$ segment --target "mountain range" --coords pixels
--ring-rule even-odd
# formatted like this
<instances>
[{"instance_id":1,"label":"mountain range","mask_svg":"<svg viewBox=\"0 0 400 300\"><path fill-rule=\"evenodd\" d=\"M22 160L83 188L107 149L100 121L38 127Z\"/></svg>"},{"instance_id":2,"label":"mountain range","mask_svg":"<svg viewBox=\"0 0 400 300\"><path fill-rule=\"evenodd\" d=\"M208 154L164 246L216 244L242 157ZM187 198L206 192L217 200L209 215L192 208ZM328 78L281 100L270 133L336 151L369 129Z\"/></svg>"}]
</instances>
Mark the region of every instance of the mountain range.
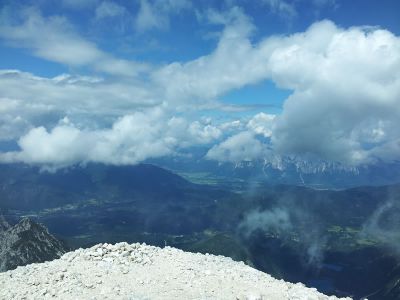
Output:
<instances>
[{"instance_id":1,"label":"mountain range","mask_svg":"<svg viewBox=\"0 0 400 300\"><path fill-rule=\"evenodd\" d=\"M377 160L373 163L358 165L348 165L338 162L327 161L319 159L309 158L292 155L292 156L275 155L253 160L231 162L227 161L220 162L207 159L207 149L199 147L189 149L186 154L173 157L154 159L149 160L148 162L161 166L183 175L190 174L203 174L209 178L213 177L217 179L218 183L237 180L246 181L261 182L269 184L278 184L297 185L318 188L341 189L362 186L375 186L393 184L400 182L400 161L386 162Z\"/></svg>"},{"instance_id":2,"label":"mountain range","mask_svg":"<svg viewBox=\"0 0 400 300\"><path fill-rule=\"evenodd\" d=\"M66 241L72 248L85 247L104 242L144 242L158 246L170 245L188 251L226 255L242 261L276 277L295 282L299 281L317 288L325 293L358 298L371 294L370 299L396 299L399 295L399 241L400 185L357 187L349 189L329 190L293 185L273 185L262 182L255 184L245 181L240 185L233 181L226 181L222 184L195 184L165 169L149 164L141 164L133 166L112 166L93 164L64 169L51 174L36 167L15 164L11 165L0 165L0 208L9 220L17 220L23 217L31 217L46 225L52 233Z\"/></svg>"}]
</instances>

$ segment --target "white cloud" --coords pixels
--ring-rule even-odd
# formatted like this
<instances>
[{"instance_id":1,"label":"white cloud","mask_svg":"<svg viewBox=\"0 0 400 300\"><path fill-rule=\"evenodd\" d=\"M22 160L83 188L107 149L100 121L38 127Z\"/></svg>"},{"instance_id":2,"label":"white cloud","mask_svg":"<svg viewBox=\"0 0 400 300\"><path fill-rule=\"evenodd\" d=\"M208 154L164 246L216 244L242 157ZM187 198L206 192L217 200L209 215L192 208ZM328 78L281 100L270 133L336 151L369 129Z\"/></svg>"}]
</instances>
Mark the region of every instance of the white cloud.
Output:
<instances>
[{"instance_id":1,"label":"white cloud","mask_svg":"<svg viewBox=\"0 0 400 300\"><path fill-rule=\"evenodd\" d=\"M99 49L95 44L83 38L74 31L73 27L66 18L59 16L43 17L37 9L31 7L22 9L19 16L23 21L17 23L12 16L3 11L4 16L0 22L0 35L10 46L32 49L34 55L44 59L71 66L77 67L88 66L98 71L108 73L115 75L132 76L149 68L144 64L115 58Z\"/></svg>"},{"instance_id":2,"label":"white cloud","mask_svg":"<svg viewBox=\"0 0 400 300\"><path fill-rule=\"evenodd\" d=\"M216 22L227 23L216 48L210 55L204 56L186 63L181 63L175 62L166 66L155 72L153 76L155 81L166 89L166 96L170 98L177 98L186 97L190 99L212 99L230 90L241 87L247 84L257 82L266 77L267 74L266 63L268 53L264 53L257 47L253 47L249 39L254 28L249 19L243 13L240 9L236 8L230 11L227 15L214 16L212 21Z\"/></svg>"},{"instance_id":3,"label":"white cloud","mask_svg":"<svg viewBox=\"0 0 400 300\"><path fill-rule=\"evenodd\" d=\"M222 134L221 130L217 127L208 122L196 121L191 122L181 117L171 117L168 121L165 133L171 139L173 139L174 143L179 147L187 147L196 144L207 144L212 142L219 138Z\"/></svg>"},{"instance_id":4,"label":"white cloud","mask_svg":"<svg viewBox=\"0 0 400 300\"><path fill-rule=\"evenodd\" d=\"M385 30L366 27L357 27L346 29L339 28L329 20L316 23L304 32L285 37L271 37L254 44L250 43L251 23L237 8L229 12L235 17L213 18L222 22L230 20L223 31L217 47L213 53L184 64L173 63L155 73L155 80L166 89L166 94L170 99L186 97L190 99L214 99L225 92L267 79L273 80L279 87L293 90L293 94L285 101L282 113L273 121L267 135L271 136L272 146L279 154L315 156L320 158L354 165L373 162L377 159L389 159L387 152L392 149L391 159L400 158L400 152L392 141L400 139L400 133L397 129L400 125L400 38Z\"/></svg>"},{"instance_id":5,"label":"white cloud","mask_svg":"<svg viewBox=\"0 0 400 300\"><path fill-rule=\"evenodd\" d=\"M166 26L167 26L167 19L158 17L156 11L154 11L153 7L149 4L147 0L141 0L140 3L140 8L136 21L136 26L139 31L144 31L149 29L156 28L160 29Z\"/></svg>"},{"instance_id":6,"label":"white cloud","mask_svg":"<svg viewBox=\"0 0 400 300\"><path fill-rule=\"evenodd\" d=\"M145 31L153 29L159 29L164 30L169 28L170 22L170 17L179 13L191 7L191 3L186 0L140 0L140 5L138 13L136 19L136 29L139 31Z\"/></svg>"},{"instance_id":7,"label":"white cloud","mask_svg":"<svg viewBox=\"0 0 400 300\"><path fill-rule=\"evenodd\" d=\"M189 133L193 136L195 136L199 144L200 143L208 143L215 140L221 136L222 134L219 128L216 127L209 124L204 125L199 122L199 121L195 121L189 125Z\"/></svg>"},{"instance_id":8,"label":"white cloud","mask_svg":"<svg viewBox=\"0 0 400 300\"><path fill-rule=\"evenodd\" d=\"M206 158L223 162L232 162L237 163L243 161L251 161L264 156L266 153L266 147L260 141L256 139L252 133L245 131L230 137L224 141L217 145L215 145L207 152Z\"/></svg>"},{"instance_id":9,"label":"white cloud","mask_svg":"<svg viewBox=\"0 0 400 300\"><path fill-rule=\"evenodd\" d=\"M242 131L244 127L242 122L240 121L242 120L236 120L232 121L226 122L223 123L219 126L221 130L225 132L229 132L233 131L235 132Z\"/></svg>"},{"instance_id":10,"label":"white cloud","mask_svg":"<svg viewBox=\"0 0 400 300\"><path fill-rule=\"evenodd\" d=\"M249 235L256 230L259 229L266 231L274 231L280 233L293 230L293 226L291 218L288 209L278 208L280 207L275 207L274 209L262 211L260 209L251 211L245 215L244 220L240 224L238 229L243 230L246 235Z\"/></svg>"},{"instance_id":11,"label":"white cloud","mask_svg":"<svg viewBox=\"0 0 400 300\"><path fill-rule=\"evenodd\" d=\"M19 72L4 71L0 73L1 98L0 132L10 136L18 136L40 126L35 120L41 119L46 128L55 128L43 116L57 120L67 114L74 121L79 131L77 142L82 132L108 132L104 127L117 117L134 114L149 107L159 107L168 112L168 116L152 122L163 124L167 139L163 153L194 143L208 143L227 135L231 137L210 149L208 157L228 161L250 160L265 155L265 148L271 148L279 154L315 156L319 158L351 164L370 163L377 159L386 160L400 159L400 102L400 38L386 30L376 28L358 27L343 29L328 21L318 22L305 31L288 36L273 36L254 43L251 38L254 27L249 18L237 7L226 13L209 12L209 20L224 26L215 50L209 54L185 63L175 62L147 72L146 80L122 78L118 80L64 75L50 79ZM55 17L45 18L35 11L28 10L22 23L1 20L0 34L10 43L32 49L38 56L72 65L89 66L95 70L116 74L126 74L135 69L126 61L107 55L91 43L76 35L65 18ZM218 126L171 117L177 112L219 107L214 103L222 94L264 80L272 80L280 87L294 91L284 103L282 113L274 117L260 113L246 124ZM51 144L50 136L59 132L32 132ZM172 2L157 2L151 2L151 7L166 5L163 11L172 10ZM94 118L95 126L78 126L79 121ZM272 140L270 145L262 144L256 134ZM10 129L11 120L17 120L14 135ZM57 51L66 41L69 52ZM139 157L128 156L133 162ZM115 150L108 155L120 155Z\"/></svg>"},{"instance_id":12,"label":"white cloud","mask_svg":"<svg viewBox=\"0 0 400 300\"><path fill-rule=\"evenodd\" d=\"M272 12L276 13L286 18L290 19L296 16L297 14L296 8L295 8L294 4L287 2L289 1L281 0L262 0L262 2L270 8Z\"/></svg>"},{"instance_id":13,"label":"white cloud","mask_svg":"<svg viewBox=\"0 0 400 300\"><path fill-rule=\"evenodd\" d=\"M260 134L267 138L271 137L273 131L274 121L276 116L274 115L263 113L262 112L257 114L248 122L247 127L247 128L251 130L257 134Z\"/></svg>"},{"instance_id":14,"label":"white cloud","mask_svg":"<svg viewBox=\"0 0 400 300\"><path fill-rule=\"evenodd\" d=\"M4 113L1 113L0 124L0 141L9 140L7 141L13 140L21 136L29 126L30 124L18 114L12 115ZM3 99L0 99L0 102L2 102ZM1 106L2 104L3 103L0 103Z\"/></svg>"},{"instance_id":15,"label":"white cloud","mask_svg":"<svg viewBox=\"0 0 400 300\"><path fill-rule=\"evenodd\" d=\"M97 77L62 75L52 78L47 78L35 76L31 74L13 70L2 70L0 73L0 85L3 87L0 92L2 112L0 119L7 114L14 117L19 115L25 118L30 118L37 115L38 117L42 114L55 113L63 115L84 115L85 118L92 117L100 118L104 116L112 116L114 117L130 113L142 107L148 107L162 105L162 100L156 98L154 91L142 83L135 84L130 81L118 80L120 81L107 80Z\"/></svg>"},{"instance_id":16,"label":"white cloud","mask_svg":"<svg viewBox=\"0 0 400 300\"><path fill-rule=\"evenodd\" d=\"M98 162L109 164L134 164L149 158L163 156L171 154L181 147L186 147L196 144L208 143L219 137L220 133L218 129L210 124L206 125L197 122L191 123L181 118L171 117L159 108L155 108L123 116L114 122L111 128L101 129L80 129L67 118L61 119L58 125L49 130L41 126L30 130L17 141L21 151L0 153L0 162L23 162L33 164L39 164L51 169L55 169L72 165L79 163Z\"/></svg>"},{"instance_id":17,"label":"white cloud","mask_svg":"<svg viewBox=\"0 0 400 300\"><path fill-rule=\"evenodd\" d=\"M117 17L121 16L127 13L127 10L122 6L114 2L110 1L104 1L96 8L95 15L96 19L99 19Z\"/></svg>"},{"instance_id":18,"label":"white cloud","mask_svg":"<svg viewBox=\"0 0 400 300\"><path fill-rule=\"evenodd\" d=\"M294 93L285 101L282 114L278 116L272 136L272 142L276 150L286 153L302 154L311 153L325 159L354 164L369 162L376 158L385 159L381 156L376 157L379 149L394 140L399 139L400 134L396 129L400 124L400 75L397 71L400 67L400 39L386 30L355 28L344 30L336 27L333 23L325 21L315 24L305 33L290 37L276 49L270 59L271 78L280 86L294 89Z\"/></svg>"}]
</instances>

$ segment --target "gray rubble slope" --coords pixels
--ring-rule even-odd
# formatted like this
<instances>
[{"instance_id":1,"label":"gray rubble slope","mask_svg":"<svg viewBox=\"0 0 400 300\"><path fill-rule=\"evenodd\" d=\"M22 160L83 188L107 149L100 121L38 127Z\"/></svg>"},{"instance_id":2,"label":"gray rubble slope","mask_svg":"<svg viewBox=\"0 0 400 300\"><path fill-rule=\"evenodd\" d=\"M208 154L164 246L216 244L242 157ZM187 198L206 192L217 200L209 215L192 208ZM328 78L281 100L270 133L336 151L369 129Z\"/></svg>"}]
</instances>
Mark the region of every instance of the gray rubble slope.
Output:
<instances>
[{"instance_id":1,"label":"gray rubble slope","mask_svg":"<svg viewBox=\"0 0 400 300\"><path fill-rule=\"evenodd\" d=\"M0 274L0 299L45 299L49 298L68 299L266 299L270 300L279 299L305 299L309 300L338 299L333 296L329 297L301 284L294 284L273 278L269 275L226 257L191 253L169 247L161 248L139 244L118 243L114 245L106 244L100 244L87 249L80 249L65 254L59 259L49 262L38 264L33 264Z\"/></svg>"}]
</instances>

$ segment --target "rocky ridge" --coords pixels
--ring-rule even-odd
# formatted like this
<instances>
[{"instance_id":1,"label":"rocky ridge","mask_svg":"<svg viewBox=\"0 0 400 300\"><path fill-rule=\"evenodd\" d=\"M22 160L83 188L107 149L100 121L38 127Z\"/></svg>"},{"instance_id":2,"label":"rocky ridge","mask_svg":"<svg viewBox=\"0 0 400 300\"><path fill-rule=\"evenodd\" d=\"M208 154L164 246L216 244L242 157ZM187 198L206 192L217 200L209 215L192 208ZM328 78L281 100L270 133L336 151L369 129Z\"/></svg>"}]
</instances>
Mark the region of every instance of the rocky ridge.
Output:
<instances>
[{"instance_id":1,"label":"rocky ridge","mask_svg":"<svg viewBox=\"0 0 400 300\"><path fill-rule=\"evenodd\" d=\"M190 253L170 247L161 248L140 244L119 243L114 245L108 244L99 244L87 249L80 249L65 254L59 259L49 262L38 264L33 264L0 274L0 299L45 299L49 298L68 299L254 299L306 299L310 300L339 299L335 297L322 294L315 289L307 288L301 283L294 284L275 279L269 275L226 257L195 253Z\"/></svg>"},{"instance_id":2,"label":"rocky ridge","mask_svg":"<svg viewBox=\"0 0 400 300\"><path fill-rule=\"evenodd\" d=\"M13 226L9 225L7 221L0 215L0 272L16 268L16 267L32 263L48 261L58 258L68 250L66 246L56 238L48 232L46 227L27 218L23 218L20 222Z\"/></svg>"}]
</instances>

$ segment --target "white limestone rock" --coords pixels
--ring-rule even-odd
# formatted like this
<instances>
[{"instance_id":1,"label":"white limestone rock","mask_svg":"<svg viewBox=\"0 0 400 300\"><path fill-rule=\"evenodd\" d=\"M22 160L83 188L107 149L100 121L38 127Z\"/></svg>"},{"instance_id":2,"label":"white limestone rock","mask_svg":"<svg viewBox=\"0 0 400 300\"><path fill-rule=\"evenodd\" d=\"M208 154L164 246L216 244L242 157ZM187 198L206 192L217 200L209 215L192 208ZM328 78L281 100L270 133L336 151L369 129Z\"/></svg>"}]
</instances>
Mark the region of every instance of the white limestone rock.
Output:
<instances>
[{"instance_id":1,"label":"white limestone rock","mask_svg":"<svg viewBox=\"0 0 400 300\"><path fill-rule=\"evenodd\" d=\"M34 264L11 271L0 273L0 299L121 299L207 299L280 300L284 299L333 300L338 298L320 293L315 289L305 287L302 283L294 284L273 278L269 275L226 257L185 252L171 247L160 248L139 244L118 243L114 245L108 244L99 244L87 249L81 249L65 254L60 258L49 263Z\"/></svg>"}]
</instances>

